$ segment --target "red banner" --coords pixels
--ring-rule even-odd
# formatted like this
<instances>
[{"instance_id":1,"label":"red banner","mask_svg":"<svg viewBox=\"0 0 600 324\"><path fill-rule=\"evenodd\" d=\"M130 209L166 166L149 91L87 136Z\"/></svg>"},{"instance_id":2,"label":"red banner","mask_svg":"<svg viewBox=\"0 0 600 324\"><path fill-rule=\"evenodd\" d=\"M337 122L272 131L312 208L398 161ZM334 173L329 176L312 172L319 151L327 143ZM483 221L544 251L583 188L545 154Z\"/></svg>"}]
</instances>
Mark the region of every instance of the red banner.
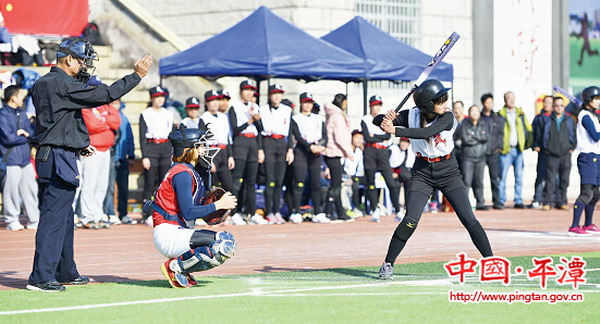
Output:
<instances>
[{"instance_id":1,"label":"red banner","mask_svg":"<svg viewBox=\"0 0 600 324\"><path fill-rule=\"evenodd\" d=\"M76 36L81 34L88 21L88 0L2 0L0 3L0 11L4 18L6 26L11 34L57 35L62 36Z\"/></svg>"}]
</instances>

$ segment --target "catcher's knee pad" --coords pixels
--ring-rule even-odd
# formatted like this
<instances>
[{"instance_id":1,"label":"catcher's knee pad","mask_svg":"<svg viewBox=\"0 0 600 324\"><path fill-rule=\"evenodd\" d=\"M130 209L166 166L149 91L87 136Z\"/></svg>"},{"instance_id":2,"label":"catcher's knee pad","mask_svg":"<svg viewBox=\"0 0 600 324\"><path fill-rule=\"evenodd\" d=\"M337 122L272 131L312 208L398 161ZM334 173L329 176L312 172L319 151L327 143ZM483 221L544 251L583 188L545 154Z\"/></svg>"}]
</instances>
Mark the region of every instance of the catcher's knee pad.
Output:
<instances>
[{"instance_id":1,"label":"catcher's knee pad","mask_svg":"<svg viewBox=\"0 0 600 324\"><path fill-rule=\"evenodd\" d=\"M397 227L394 233L395 236L404 241L407 241L414 232L415 231L418 224L418 221L412 219L408 217L405 217L402 221Z\"/></svg>"},{"instance_id":2,"label":"catcher's knee pad","mask_svg":"<svg viewBox=\"0 0 600 324\"><path fill-rule=\"evenodd\" d=\"M211 246L211 250L217 259L221 262L223 262L230 258L234 256L236 248L236 243L234 237L230 232L226 231L221 231L216 234L215 238L215 242Z\"/></svg>"}]
</instances>

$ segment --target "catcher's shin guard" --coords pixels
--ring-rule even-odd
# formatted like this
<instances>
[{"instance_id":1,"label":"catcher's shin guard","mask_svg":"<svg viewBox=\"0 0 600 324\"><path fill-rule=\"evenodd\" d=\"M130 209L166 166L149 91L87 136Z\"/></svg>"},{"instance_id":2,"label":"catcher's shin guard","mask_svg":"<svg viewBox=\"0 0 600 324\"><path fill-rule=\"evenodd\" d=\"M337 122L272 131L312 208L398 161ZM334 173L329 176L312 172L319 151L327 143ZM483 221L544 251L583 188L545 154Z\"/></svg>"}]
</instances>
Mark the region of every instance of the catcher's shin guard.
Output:
<instances>
[{"instance_id":1,"label":"catcher's shin guard","mask_svg":"<svg viewBox=\"0 0 600 324\"><path fill-rule=\"evenodd\" d=\"M234 238L232 234L225 231L215 233L215 240L208 246L200 246L189 250L181 255L177 259L177 272L182 273L187 273L205 271L211 269L220 265L230 258L234 256L236 247Z\"/></svg>"}]
</instances>

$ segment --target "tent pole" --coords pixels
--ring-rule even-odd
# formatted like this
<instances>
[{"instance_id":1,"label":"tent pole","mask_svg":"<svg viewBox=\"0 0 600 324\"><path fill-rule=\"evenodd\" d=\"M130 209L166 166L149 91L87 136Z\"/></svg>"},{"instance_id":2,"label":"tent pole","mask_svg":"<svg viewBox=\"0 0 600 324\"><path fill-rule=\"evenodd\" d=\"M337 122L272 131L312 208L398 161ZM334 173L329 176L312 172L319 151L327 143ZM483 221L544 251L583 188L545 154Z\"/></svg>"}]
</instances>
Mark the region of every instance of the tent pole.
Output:
<instances>
[{"instance_id":1,"label":"tent pole","mask_svg":"<svg viewBox=\"0 0 600 324\"><path fill-rule=\"evenodd\" d=\"M257 89L256 91L258 92L259 96L257 98L257 105L260 105L260 80L259 78L255 78L255 81L257 85Z\"/></svg>"},{"instance_id":2,"label":"tent pole","mask_svg":"<svg viewBox=\"0 0 600 324\"><path fill-rule=\"evenodd\" d=\"M367 104L368 86L368 82L366 78L363 82L363 115L366 115L367 113Z\"/></svg>"},{"instance_id":3,"label":"tent pole","mask_svg":"<svg viewBox=\"0 0 600 324\"><path fill-rule=\"evenodd\" d=\"M345 82L345 94L347 98L348 96L348 82Z\"/></svg>"},{"instance_id":4,"label":"tent pole","mask_svg":"<svg viewBox=\"0 0 600 324\"><path fill-rule=\"evenodd\" d=\"M162 87L163 85L163 77L164 76L160 75L159 86Z\"/></svg>"}]
</instances>

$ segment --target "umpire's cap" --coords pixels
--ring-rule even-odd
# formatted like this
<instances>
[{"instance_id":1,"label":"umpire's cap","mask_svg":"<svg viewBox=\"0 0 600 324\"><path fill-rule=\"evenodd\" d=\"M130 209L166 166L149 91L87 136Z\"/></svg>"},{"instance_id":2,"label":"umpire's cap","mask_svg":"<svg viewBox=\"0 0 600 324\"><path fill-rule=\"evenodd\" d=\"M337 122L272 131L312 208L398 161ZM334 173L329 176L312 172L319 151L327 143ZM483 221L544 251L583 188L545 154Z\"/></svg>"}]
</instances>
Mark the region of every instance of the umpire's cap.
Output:
<instances>
[{"instance_id":1,"label":"umpire's cap","mask_svg":"<svg viewBox=\"0 0 600 324\"><path fill-rule=\"evenodd\" d=\"M440 81L434 79L430 79L423 82L417 89L413 95L413 98L416 105L422 111L428 113L432 113L434 109L434 101L440 98L448 92L452 88L445 88Z\"/></svg>"}]
</instances>

